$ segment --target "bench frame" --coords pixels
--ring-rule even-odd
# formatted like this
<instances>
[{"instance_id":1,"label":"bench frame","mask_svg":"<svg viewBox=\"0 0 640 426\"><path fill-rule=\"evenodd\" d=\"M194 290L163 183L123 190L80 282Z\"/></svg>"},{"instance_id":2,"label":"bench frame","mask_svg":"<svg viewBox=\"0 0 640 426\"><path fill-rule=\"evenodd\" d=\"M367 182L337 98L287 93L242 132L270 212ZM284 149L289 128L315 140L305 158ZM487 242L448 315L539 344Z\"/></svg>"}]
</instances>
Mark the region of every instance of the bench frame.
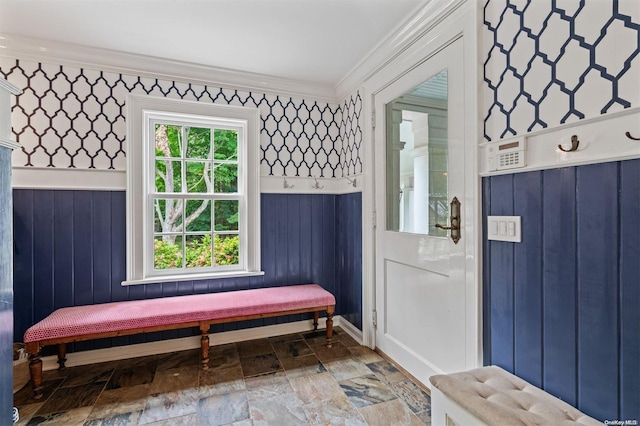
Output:
<instances>
[{"instance_id":1,"label":"bench frame","mask_svg":"<svg viewBox=\"0 0 640 426\"><path fill-rule=\"evenodd\" d=\"M304 309L286 310L277 312L233 317L210 320L187 322L148 327L72 336L61 338L44 339L26 343L25 347L29 357L29 367L35 400L41 399L43 395L41 350L44 346L57 345L57 353L59 370L65 369L66 355L66 344L74 342L152 332L172 330L184 328L196 327L200 328L201 342L201 368L206 371L209 367L209 330L212 325L233 322L305 313L314 313L313 319L314 331L318 330L319 311L326 311L326 330L327 348L332 347L334 305L324 305Z\"/></svg>"}]
</instances>

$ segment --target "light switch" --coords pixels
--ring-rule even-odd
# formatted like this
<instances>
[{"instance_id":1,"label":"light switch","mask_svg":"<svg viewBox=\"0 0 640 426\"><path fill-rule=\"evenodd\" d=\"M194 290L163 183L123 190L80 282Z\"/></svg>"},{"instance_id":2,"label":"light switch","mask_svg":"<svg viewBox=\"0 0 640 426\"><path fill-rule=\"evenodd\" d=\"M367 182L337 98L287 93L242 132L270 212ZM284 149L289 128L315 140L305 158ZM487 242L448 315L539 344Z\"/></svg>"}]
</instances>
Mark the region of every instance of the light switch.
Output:
<instances>
[{"instance_id":1,"label":"light switch","mask_svg":"<svg viewBox=\"0 0 640 426\"><path fill-rule=\"evenodd\" d=\"M489 224L489 233L493 235L496 235L498 232L498 225L496 221L491 221L487 224Z\"/></svg>"},{"instance_id":2,"label":"light switch","mask_svg":"<svg viewBox=\"0 0 640 426\"><path fill-rule=\"evenodd\" d=\"M487 216L487 236L488 240L504 241L511 242L521 242L521 216Z\"/></svg>"}]
</instances>

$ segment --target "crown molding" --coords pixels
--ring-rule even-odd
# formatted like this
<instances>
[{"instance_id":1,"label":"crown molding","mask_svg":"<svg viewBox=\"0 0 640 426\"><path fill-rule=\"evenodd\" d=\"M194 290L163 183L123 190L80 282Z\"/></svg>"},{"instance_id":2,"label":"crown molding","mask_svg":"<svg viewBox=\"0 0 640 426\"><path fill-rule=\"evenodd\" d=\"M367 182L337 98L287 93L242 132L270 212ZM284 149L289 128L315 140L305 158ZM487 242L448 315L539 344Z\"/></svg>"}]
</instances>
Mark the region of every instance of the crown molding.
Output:
<instances>
[{"instance_id":1,"label":"crown molding","mask_svg":"<svg viewBox=\"0 0 640 426\"><path fill-rule=\"evenodd\" d=\"M13 150L21 148L21 145L9 139L7 139L0 137L0 147L8 148Z\"/></svg>"},{"instance_id":2,"label":"crown molding","mask_svg":"<svg viewBox=\"0 0 640 426\"><path fill-rule=\"evenodd\" d=\"M4 78L0 77L0 89L2 89L14 95L18 95L22 93L22 90L5 80Z\"/></svg>"},{"instance_id":3,"label":"crown molding","mask_svg":"<svg viewBox=\"0 0 640 426\"><path fill-rule=\"evenodd\" d=\"M263 93L299 97L337 104L337 98L333 87L316 83L301 81L186 62L123 52L49 40L22 37L9 34L0 34L3 47L0 51L0 56L32 61L57 64L139 76L149 78L159 79Z\"/></svg>"},{"instance_id":4,"label":"crown molding","mask_svg":"<svg viewBox=\"0 0 640 426\"><path fill-rule=\"evenodd\" d=\"M396 27L360 61L355 65L349 73L338 82L335 89L337 98L342 99L355 90L372 76L391 63L406 50L420 39L428 32L454 12L469 0L429 0L415 10L411 17Z\"/></svg>"}]
</instances>

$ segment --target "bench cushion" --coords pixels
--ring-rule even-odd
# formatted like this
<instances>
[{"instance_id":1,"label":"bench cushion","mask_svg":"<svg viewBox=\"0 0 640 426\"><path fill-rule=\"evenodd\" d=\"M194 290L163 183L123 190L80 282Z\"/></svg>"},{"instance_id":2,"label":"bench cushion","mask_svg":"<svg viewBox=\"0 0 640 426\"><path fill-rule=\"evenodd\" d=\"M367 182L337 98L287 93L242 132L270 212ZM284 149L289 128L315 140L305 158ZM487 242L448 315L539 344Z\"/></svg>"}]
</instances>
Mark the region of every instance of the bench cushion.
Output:
<instances>
[{"instance_id":1,"label":"bench cushion","mask_svg":"<svg viewBox=\"0 0 640 426\"><path fill-rule=\"evenodd\" d=\"M317 284L302 285L266 288L215 293L118 302L63 308L57 310L27 330L24 336L24 343L60 338L160 326L174 324L232 318L335 305L335 297Z\"/></svg>"},{"instance_id":2,"label":"bench cushion","mask_svg":"<svg viewBox=\"0 0 640 426\"><path fill-rule=\"evenodd\" d=\"M432 376L429 380L437 389L488 425L567 425L602 425L602 423L584 414L572 406L502 369L496 366L490 366L453 374Z\"/></svg>"}]
</instances>

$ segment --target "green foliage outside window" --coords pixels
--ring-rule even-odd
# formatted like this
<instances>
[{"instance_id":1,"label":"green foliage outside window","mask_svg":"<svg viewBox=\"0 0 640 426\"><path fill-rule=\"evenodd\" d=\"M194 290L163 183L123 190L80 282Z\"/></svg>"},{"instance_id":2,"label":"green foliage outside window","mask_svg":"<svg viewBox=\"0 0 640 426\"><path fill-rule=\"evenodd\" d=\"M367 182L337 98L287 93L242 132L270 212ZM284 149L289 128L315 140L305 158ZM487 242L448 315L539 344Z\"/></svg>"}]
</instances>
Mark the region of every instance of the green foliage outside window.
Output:
<instances>
[{"instance_id":1,"label":"green foliage outside window","mask_svg":"<svg viewBox=\"0 0 640 426\"><path fill-rule=\"evenodd\" d=\"M154 201L154 230L158 237L154 239L154 268L159 269L210 267L213 259L216 265L237 265L239 256L239 238L237 234L219 235L213 231L238 231L238 212L239 204L237 200L210 200L204 195L215 193L235 193L238 189L238 132L233 130L202 128L163 124L156 124L155 151L156 156L155 191L167 195ZM202 198L186 200L171 194L203 194ZM182 237L187 237L183 253Z\"/></svg>"},{"instance_id":2,"label":"green foliage outside window","mask_svg":"<svg viewBox=\"0 0 640 426\"><path fill-rule=\"evenodd\" d=\"M157 238L154 245L154 267L157 269L170 269L182 267L182 248L180 244L173 244ZM215 249L213 255L215 264L220 266L229 265L237 265L239 260L238 255L239 239L237 235L214 235L214 245ZM206 235L199 239L194 240L186 244L186 262L185 267L190 268L211 266L211 261L212 247L210 235Z\"/></svg>"}]
</instances>

